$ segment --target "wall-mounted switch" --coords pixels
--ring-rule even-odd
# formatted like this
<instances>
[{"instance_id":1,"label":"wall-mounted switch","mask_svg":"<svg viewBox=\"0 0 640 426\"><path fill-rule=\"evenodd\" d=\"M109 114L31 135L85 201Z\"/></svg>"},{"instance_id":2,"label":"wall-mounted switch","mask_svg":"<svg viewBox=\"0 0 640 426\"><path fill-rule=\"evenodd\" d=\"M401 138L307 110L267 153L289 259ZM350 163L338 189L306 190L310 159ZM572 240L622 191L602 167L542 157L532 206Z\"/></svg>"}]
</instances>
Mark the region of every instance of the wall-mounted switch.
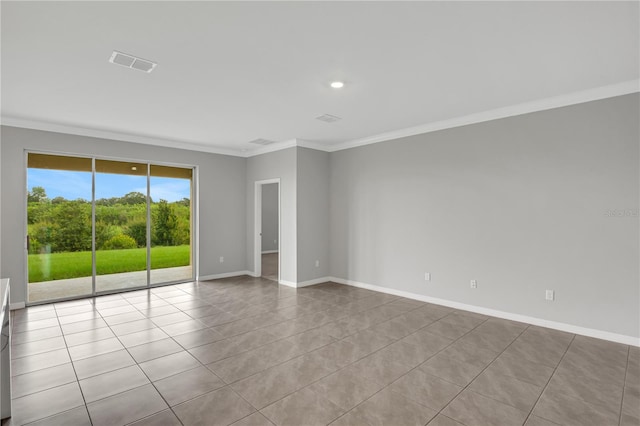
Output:
<instances>
[{"instance_id":1,"label":"wall-mounted switch","mask_svg":"<svg viewBox=\"0 0 640 426\"><path fill-rule=\"evenodd\" d=\"M549 301L553 301L554 299L554 290L546 290L545 295L545 299Z\"/></svg>"},{"instance_id":2,"label":"wall-mounted switch","mask_svg":"<svg viewBox=\"0 0 640 426\"><path fill-rule=\"evenodd\" d=\"M429 272L425 272L425 273L424 277L425 281L430 281L431 279L431 274Z\"/></svg>"},{"instance_id":3,"label":"wall-mounted switch","mask_svg":"<svg viewBox=\"0 0 640 426\"><path fill-rule=\"evenodd\" d=\"M475 289L477 288L477 280L471 280L470 283L470 288Z\"/></svg>"},{"instance_id":4,"label":"wall-mounted switch","mask_svg":"<svg viewBox=\"0 0 640 426\"><path fill-rule=\"evenodd\" d=\"M316 260L315 263L315 267L319 267L320 265L320 264L319 260Z\"/></svg>"},{"instance_id":5,"label":"wall-mounted switch","mask_svg":"<svg viewBox=\"0 0 640 426\"><path fill-rule=\"evenodd\" d=\"M222 255L219 259L220 264L221 263L224 263L224 258Z\"/></svg>"}]
</instances>

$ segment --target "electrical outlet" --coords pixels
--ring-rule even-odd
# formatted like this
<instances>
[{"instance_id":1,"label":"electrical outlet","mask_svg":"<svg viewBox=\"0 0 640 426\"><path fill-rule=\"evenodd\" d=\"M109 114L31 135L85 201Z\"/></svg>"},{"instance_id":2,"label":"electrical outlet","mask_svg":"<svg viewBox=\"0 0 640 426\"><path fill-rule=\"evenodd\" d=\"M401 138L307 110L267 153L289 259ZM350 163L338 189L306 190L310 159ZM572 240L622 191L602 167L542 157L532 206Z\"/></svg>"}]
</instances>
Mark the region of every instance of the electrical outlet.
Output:
<instances>
[{"instance_id":1,"label":"electrical outlet","mask_svg":"<svg viewBox=\"0 0 640 426\"><path fill-rule=\"evenodd\" d=\"M428 272L426 272L424 276L425 281L431 281L431 274Z\"/></svg>"},{"instance_id":2,"label":"electrical outlet","mask_svg":"<svg viewBox=\"0 0 640 426\"><path fill-rule=\"evenodd\" d=\"M320 265L320 264L319 260L316 260L315 263L315 267L319 267Z\"/></svg>"},{"instance_id":3,"label":"electrical outlet","mask_svg":"<svg viewBox=\"0 0 640 426\"><path fill-rule=\"evenodd\" d=\"M545 295L545 299L548 301L554 301L555 297L554 290L546 290Z\"/></svg>"},{"instance_id":4,"label":"electrical outlet","mask_svg":"<svg viewBox=\"0 0 640 426\"><path fill-rule=\"evenodd\" d=\"M477 287L477 280L471 280L470 282L470 286L472 289L476 289Z\"/></svg>"},{"instance_id":5,"label":"electrical outlet","mask_svg":"<svg viewBox=\"0 0 640 426\"><path fill-rule=\"evenodd\" d=\"M222 255L219 259L220 264L221 263L224 263L224 258Z\"/></svg>"}]
</instances>

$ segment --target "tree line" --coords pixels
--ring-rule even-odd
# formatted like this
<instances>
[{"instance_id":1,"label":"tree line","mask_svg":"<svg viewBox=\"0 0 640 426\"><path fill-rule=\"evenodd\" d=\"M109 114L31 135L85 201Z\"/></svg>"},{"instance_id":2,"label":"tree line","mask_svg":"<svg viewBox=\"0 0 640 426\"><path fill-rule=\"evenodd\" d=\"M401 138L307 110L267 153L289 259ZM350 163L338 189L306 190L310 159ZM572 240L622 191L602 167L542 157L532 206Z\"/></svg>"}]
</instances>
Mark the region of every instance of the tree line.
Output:
<instances>
[{"instance_id":1,"label":"tree line","mask_svg":"<svg viewBox=\"0 0 640 426\"><path fill-rule=\"evenodd\" d=\"M92 250L91 202L83 199L70 200L60 197L49 199L44 188L35 186L27 195L29 254L86 251ZM96 200L96 218L95 225L96 249L101 250L127 249L146 247L147 235L147 196L139 192L131 192L122 197L104 198ZM151 246L173 246L190 244L190 200L184 197L181 201L170 202L162 199L157 202L150 200L151 220Z\"/></svg>"}]
</instances>

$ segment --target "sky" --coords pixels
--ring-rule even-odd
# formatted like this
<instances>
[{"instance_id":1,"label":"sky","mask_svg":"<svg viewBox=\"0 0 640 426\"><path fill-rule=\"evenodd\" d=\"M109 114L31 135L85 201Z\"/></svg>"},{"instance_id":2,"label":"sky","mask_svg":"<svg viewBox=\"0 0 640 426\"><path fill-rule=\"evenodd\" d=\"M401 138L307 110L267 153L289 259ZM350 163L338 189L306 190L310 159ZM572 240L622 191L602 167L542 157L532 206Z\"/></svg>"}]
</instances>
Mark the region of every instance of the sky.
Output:
<instances>
[{"instance_id":1,"label":"sky","mask_svg":"<svg viewBox=\"0 0 640 426\"><path fill-rule=\"evenodd\" d=\"M33 187L39 186L44 187L49 200L60 196L71 201L80 198L91 201L91 173L29 168L28 173L28 190L31 191ZM140 192L146 195L146 176L137 176L101 173L96 173L96 199L116 197L121 197L130 192ZM166 200L170 202L178 201L184 198L190 198L190 180L173 178L151 177L151 197L153 201Z\"/></svg>"}]
</instances>

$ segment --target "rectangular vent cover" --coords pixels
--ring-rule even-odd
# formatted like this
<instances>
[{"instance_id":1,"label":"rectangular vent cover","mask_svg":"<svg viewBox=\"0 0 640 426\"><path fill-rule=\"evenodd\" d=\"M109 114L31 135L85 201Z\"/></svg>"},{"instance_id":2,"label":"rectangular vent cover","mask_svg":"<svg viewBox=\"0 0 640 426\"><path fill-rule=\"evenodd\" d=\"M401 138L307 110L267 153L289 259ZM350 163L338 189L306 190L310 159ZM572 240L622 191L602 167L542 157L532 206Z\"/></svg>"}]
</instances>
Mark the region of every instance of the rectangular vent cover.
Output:
<instances>
[{"instance_id":1,"label":"rectangular vent cover","mask_svg":"<svg viewBox=\"0 0 640 426\"><path fill-rule=\"evenodd\" d=\"M275 143L275 141L268 140L264 139L256 139L249 142L249 143L253 144L262 145L269 145Z\"/></svg>"},{"instance_id":2,"label":"rectangular vent cover","mask_svg":"<svg viewBox=\"0 0 640 426\"><path fill-rule=\"evenodd\" d=\"M129 68L149 73L157 66L157 63L150 61L117 51L113 51L113 52L109 60L109 62Z\"/></svg>"},{"instance_id":3,"label":"rectangular vent cover","mask_svg":"<svg viewBox=\"0 0 640 426\"><path fill-rule=\"evenodd\" d=\"M341 120L341 118L333 115L327 114L325 114L315 118L318 120L323 121L328 123L332 123Z\"/></svg>"}]
</instances>

